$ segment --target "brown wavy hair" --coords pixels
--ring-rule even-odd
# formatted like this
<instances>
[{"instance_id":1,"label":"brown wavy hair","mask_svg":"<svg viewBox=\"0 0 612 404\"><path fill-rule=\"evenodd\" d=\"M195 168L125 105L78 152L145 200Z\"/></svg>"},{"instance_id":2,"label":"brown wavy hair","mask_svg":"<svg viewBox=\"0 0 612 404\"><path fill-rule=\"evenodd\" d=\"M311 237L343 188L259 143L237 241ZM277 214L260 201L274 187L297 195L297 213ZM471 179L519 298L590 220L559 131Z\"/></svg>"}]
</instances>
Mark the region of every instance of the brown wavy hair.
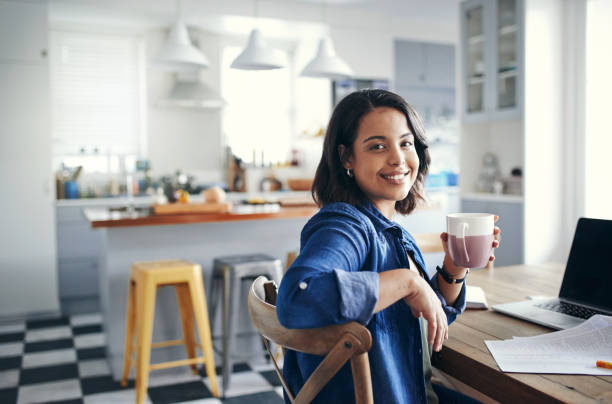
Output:
<instances>
[{"instance_id":1,"label":"brown wavy hair","mask_svg":"<svg viewBox=\"0 0 612 404\"><path fill-rule=\"evenodd\" d=\"M362 118L376 108L381 107L393 108L400 112L406 117L409 128L414 136L416 150L419 160L419 166L416 179L406 198L400 201L396 201L395 210L402 214L408 214L414 210L418 202L424 200L424 183L430 164L430 155L422 121L415 109L400 96L389 91L378 89L364 89L349 94L338 103L333 112L326 131L321 159L317 168L311 191L313 198L319 207L332 202L345 202L355 206L364 202L366 197L354 179L347 175L340 156L339 146L343 144L346 150L343 157L345 159L352 155L354 142L356 138Z\"/></svg>"}]
</instances>

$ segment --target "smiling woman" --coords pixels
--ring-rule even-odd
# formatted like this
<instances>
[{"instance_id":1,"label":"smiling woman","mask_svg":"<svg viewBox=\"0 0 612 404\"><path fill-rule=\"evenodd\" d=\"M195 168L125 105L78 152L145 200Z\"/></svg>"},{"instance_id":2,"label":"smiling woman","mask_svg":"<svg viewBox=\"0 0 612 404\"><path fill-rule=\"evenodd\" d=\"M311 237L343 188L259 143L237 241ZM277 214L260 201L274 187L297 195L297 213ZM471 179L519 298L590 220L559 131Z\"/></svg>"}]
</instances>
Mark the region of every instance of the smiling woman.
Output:
<instances>
[{"instance_id":1,"label":"smiling woman","mask_svg":"<svg viewBox=\"0 0 612 404\"><path fill-rule=\"evenodd\" d=\"M325 136L323 152L315 177L312 194L321 208L302 229L300 253L283 277L278 294L276 311L280 323L287 328L314 328L356 321L367 326L374 341L368 355L371 370L374 402L398 402L405 403L428 402L470 402L469 398L432 384L430 356L433 350L439 351L448 335L448 326L465 308L465 279L468 269L454 264L444 246L448 236L442 232L439 242L445 253L443 266L432 278L428 275L422 253L410 233L393 220L394 213L407 214L414 210L417 201L422 198L422 188L430 161L422 124L414 109L401 96L385 90L366 89L349 94L335 107ZM282 373L291 391L298 392L321 363L321 357L287 349ZM351 370L346 364L317 395L313 403L354 403Z\"/></svg>"}]
</instances>

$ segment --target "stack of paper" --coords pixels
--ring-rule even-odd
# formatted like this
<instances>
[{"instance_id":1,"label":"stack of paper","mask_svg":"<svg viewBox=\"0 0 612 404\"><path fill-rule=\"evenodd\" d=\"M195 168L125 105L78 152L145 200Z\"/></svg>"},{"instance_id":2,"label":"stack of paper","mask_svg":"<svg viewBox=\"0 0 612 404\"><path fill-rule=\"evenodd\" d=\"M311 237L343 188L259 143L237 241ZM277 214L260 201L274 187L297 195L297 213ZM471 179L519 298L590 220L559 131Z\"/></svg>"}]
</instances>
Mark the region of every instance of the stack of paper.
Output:
<instances>
[{"instance_id":1,"label":"stack of paper","mask_svg":"<svg viewBox=\"0 0 612 404\"><path fill-rule=\"evenodd\" d=\"M612 375L612 370L596 367L596 360L612 361L612 316L595 315L580 325L573 328L546 334L530 337L515 337L511 340L495 341L485 341L486 345L502 371L507 372L604 375Z\"/></svg>"}]
</instances>

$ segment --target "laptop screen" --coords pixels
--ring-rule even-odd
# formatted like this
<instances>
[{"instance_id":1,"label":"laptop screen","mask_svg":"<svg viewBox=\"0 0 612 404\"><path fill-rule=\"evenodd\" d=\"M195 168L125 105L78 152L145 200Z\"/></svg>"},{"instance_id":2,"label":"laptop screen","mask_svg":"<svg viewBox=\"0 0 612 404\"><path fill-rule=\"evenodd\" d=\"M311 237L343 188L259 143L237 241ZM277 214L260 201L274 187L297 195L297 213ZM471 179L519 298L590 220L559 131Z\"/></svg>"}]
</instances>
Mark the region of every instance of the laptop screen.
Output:
<instances>
[{"instance_id":1,"label":"laptop screen","mask_svg":"<svg viewBox=\"0 0 612 404\"><path fill-rule=\"evenodd\" d=\"M611 258L612 248L612 220L580 218L578 222L569 256L565 273L559 296L563 298L570 299L584 304L612 310L612 262Z\"/></svg>"}]
</instances>

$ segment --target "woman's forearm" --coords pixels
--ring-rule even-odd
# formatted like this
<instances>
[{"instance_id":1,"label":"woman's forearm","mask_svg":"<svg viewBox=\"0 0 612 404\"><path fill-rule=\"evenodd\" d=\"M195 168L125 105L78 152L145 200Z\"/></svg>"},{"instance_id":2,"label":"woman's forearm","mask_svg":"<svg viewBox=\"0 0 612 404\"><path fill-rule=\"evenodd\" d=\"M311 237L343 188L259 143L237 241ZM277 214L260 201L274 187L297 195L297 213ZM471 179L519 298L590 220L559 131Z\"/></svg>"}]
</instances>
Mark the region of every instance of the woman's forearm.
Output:
<instances>
[{"instance_id":1,"label":"woman's forearm","mask_svg":"<svg viewBox=\"0 0 612 404\"><path fill-rule=\"evenodd\" d=\"M404 268L385 271L380 273L379 274L379 293L377 302L374 309L374 313L376 313L411 294L413 290L413 278L416 274L416 273Z\"/></svg>"}]
</instances>

